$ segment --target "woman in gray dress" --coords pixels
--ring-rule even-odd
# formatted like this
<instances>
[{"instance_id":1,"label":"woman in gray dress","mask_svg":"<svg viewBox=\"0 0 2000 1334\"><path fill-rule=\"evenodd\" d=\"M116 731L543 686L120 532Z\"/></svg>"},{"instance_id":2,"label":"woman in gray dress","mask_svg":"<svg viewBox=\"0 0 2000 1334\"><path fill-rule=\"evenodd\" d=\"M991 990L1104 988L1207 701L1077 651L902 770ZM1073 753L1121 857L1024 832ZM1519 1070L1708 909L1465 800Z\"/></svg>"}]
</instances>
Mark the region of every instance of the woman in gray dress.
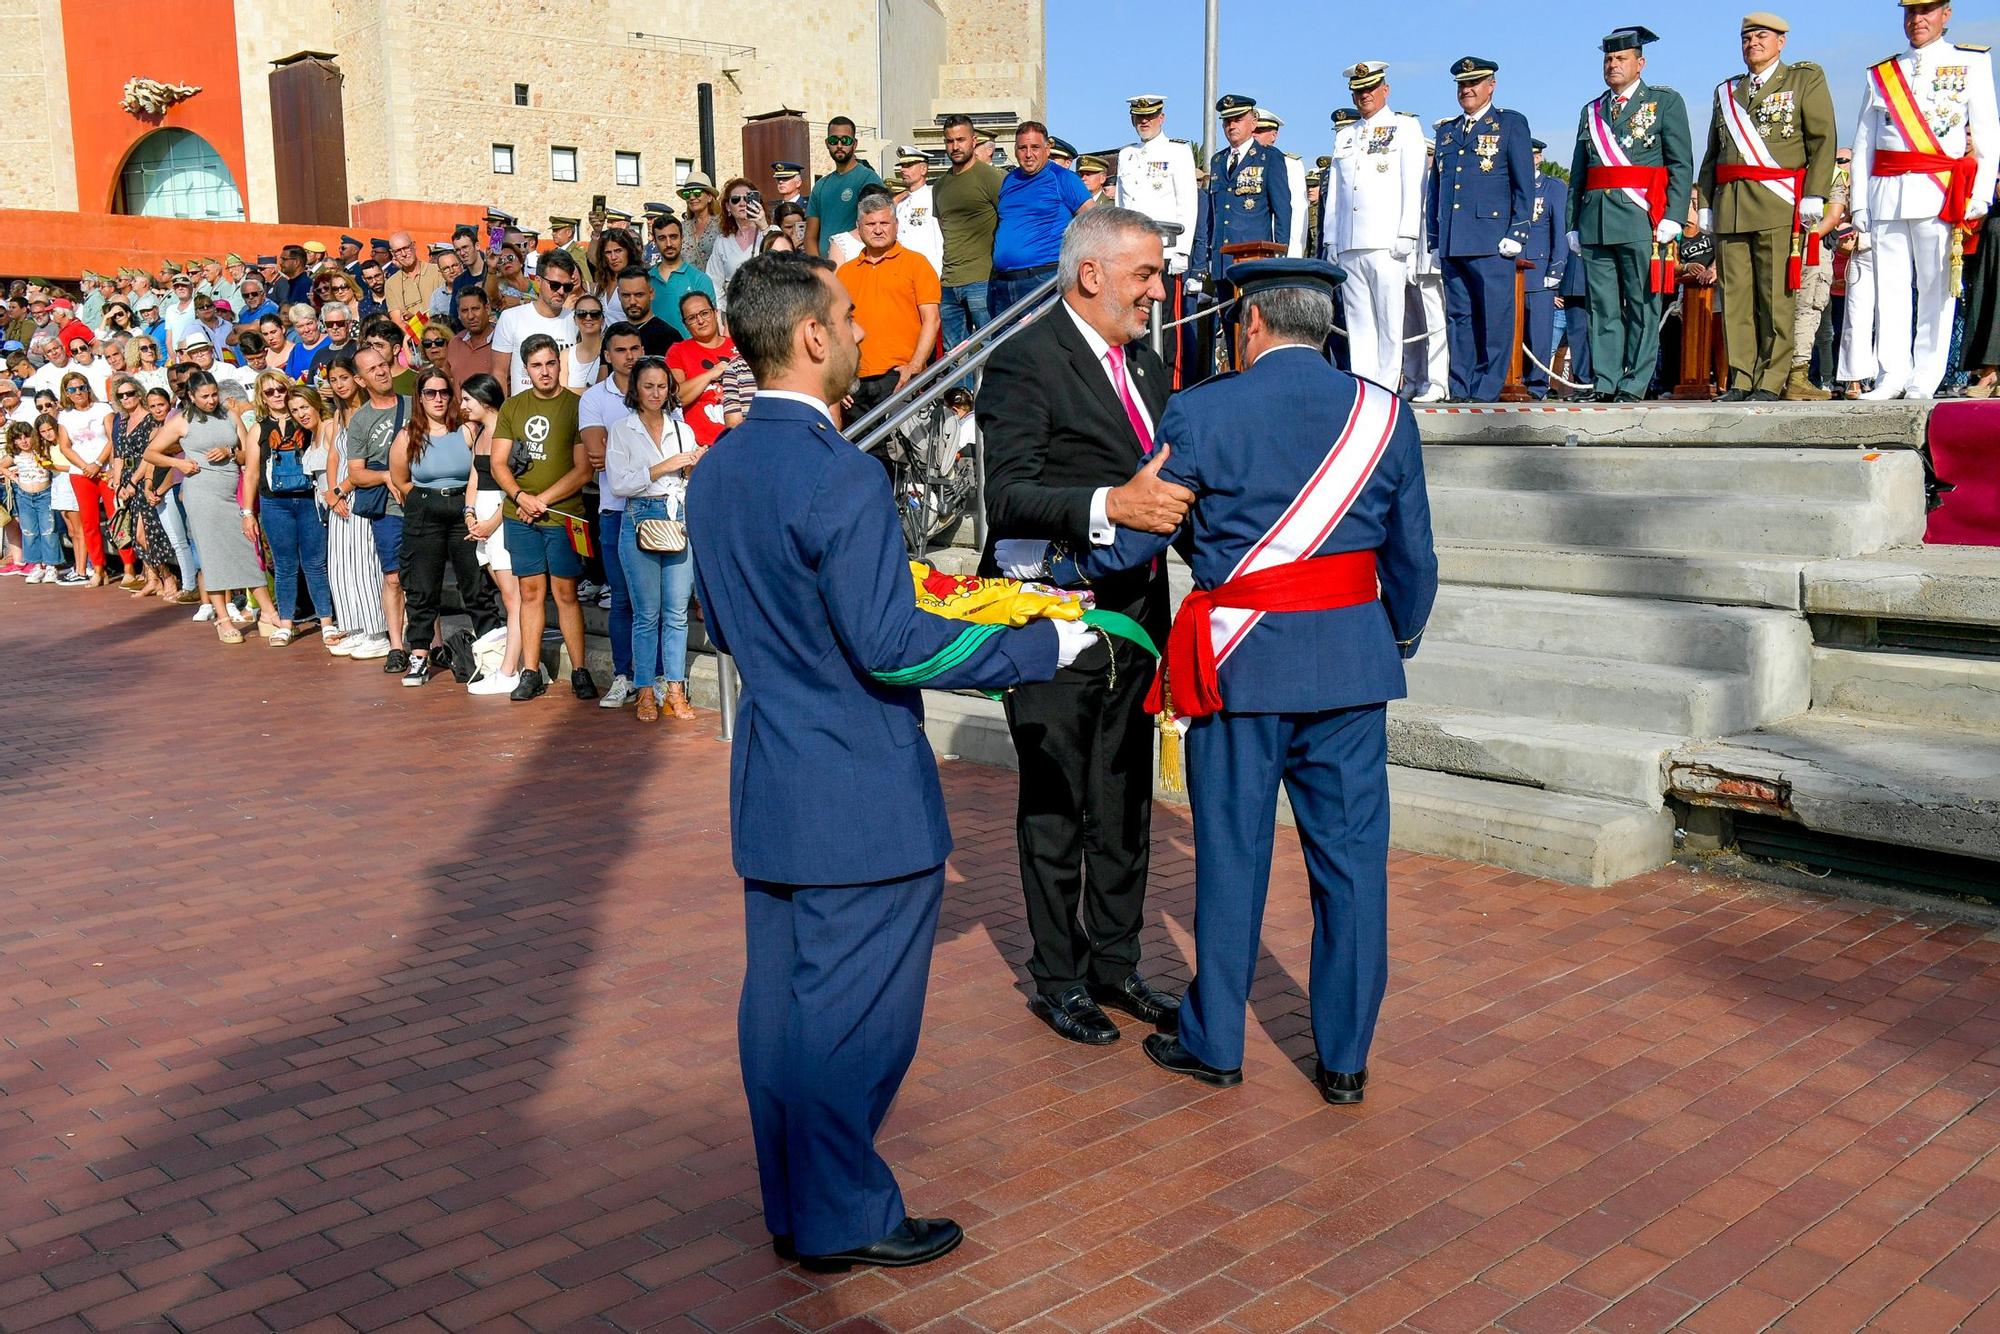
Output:
<instances>
[{"instance_id":1,"label":"woman in gray dress","mask_svg":"<svg viewBox=\"0 0 2000 1334\"><path fill-rule=\"evenodd\" d=\"M266 595L264 575L258 563L255 516L242 502L237 430L222 405L219 386L210 372L194 371L185 382L182 412L159 429L145 452L146 461L184 474L180 495L191 540L201 555L202 592L215 611L217 635L226 644L243 643L243 635L230 620L227 594L241 588L262 617L274 613L263 605Z\"/></svg>"}]
</instances>

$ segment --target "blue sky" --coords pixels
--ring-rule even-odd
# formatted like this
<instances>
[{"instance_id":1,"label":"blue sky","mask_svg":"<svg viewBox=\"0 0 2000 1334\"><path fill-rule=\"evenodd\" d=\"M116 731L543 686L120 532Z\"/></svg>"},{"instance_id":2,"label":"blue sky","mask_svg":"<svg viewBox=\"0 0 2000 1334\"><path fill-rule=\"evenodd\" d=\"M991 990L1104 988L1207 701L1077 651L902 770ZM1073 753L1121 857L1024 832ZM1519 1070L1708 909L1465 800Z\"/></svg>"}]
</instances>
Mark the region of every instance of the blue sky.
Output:
<instances>
[{"instance_id":1,"label":"blue sky","mask_svg":"<svg viewBox=\"0 0 2000 1334\"><path fill-rule=\"evenodd\" d=\"M1567 164L1581 104L1602 89L1598 40L1610 28L1643 22L1663 39L1648 49L1647 79L1677 88L1687 100L1698 148L1705 138L1709 98L1717 81L1742 67L1736 39L1743 12L1766 1L1680 0L1675 4L1593 6L1567 14L1556 6L1408 1L1373 6L1320 0L1220 0L1219 92L1252 95L1286 119L1281 145L1310 159L1329 150L1331 110L1350 101L1339 70L1360 58L1389 61L1393 106L1431 121L1456 111L1448 65L1470 53L1499 63L1497 103L1524 113L1554 159ZM1047 0L1048 115L1052 131L1087 151L1118 146L1133 138L1123 99L1139 92L1168 97L1167 134L1200 142L1201 131L1203 0ZM1824 0L1813 8L1780 2L1774 10L1794 25L1784 58L1812 60L1828 70L1843 142L1851 136L1864 68L1904 47L1895 0ZM1955 6L1950 38L2000 44L2000 21L1988 5L1969 0Z\"/></svg>"}]
</instances>

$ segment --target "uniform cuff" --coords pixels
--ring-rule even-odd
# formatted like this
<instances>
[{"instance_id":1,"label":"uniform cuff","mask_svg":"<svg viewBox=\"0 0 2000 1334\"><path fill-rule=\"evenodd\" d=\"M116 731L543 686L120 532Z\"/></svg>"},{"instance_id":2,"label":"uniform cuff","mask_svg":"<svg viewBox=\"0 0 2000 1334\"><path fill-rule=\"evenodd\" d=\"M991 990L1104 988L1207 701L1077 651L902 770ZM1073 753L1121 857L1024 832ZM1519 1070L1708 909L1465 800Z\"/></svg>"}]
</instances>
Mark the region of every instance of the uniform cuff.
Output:
<instances>
[{"instance_id":1,"label":"uniform cuff","mask_svg":"<svg viewBox=\"0 0 2000 1334\"><path fill-rule=\"evenodd\" d=\"M1109 487L1100 487L1092 494L1088 533L1092 546L1109 546L1115 542L1116 530L1108 518L1108 499Z\"/></svg>"}]
</instances>

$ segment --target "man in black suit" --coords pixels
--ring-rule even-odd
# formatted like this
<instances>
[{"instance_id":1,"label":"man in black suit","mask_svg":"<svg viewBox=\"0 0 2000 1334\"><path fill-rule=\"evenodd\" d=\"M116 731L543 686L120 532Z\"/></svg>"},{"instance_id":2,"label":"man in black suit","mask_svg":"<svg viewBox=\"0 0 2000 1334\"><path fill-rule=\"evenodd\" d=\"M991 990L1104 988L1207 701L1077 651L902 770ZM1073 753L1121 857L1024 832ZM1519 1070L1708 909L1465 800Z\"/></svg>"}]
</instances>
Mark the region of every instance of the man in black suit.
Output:
<instances>
[{"instance_id":1,"label":"man in black suit","mask_svg":"<svg viewBox=\"0 0 2000 1334\"><path fill-rule=\"evenodd\" d=\"M1111 543L1117 526L1164 534L1176 530L1193 496L1143 468L1171 389L1167 372L1143 340L1154 304L1164 299L1162 238L1150 220L1134 210L1103 206L1079 214L1065 233L1058 268L1061 302L989 360L976 408L988 458L986 496L992 541L983 563L987 574L1003 573L1016 546L1032 564L1050 539L1080 550ZM1100 1007L1108 1004L1171 1032L1177 1020L1179 998L1151 987L1139 972L1139 938L1148 870L1153 731L1143 701L1154 671L1151 658L1120 639L1094 645L1047 683L1018 687L1007 698L1007 717L1021 766L1017 834L1028 920L1034 941L1031 1009L1064 1038L1095 1045L1115 1041L1119 1031ZM1169 622L1165 570L1156 564L1097 582L1098 606L1131 615L1161 644Z\"/></svg>"}]
</instances>

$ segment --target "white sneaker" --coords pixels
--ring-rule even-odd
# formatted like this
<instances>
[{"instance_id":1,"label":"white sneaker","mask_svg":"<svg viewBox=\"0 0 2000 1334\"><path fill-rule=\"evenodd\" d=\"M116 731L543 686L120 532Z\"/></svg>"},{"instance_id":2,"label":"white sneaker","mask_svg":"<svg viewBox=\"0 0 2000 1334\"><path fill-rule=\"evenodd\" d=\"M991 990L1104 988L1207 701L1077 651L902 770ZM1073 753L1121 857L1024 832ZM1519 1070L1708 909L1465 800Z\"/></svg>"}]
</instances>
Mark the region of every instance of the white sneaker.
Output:
<instances>
[{"instance_id":1,"label":"white sneaker","mask_svg":"<svg viewBox=\"0 0 2000 1334\"><path fill-rule=\"evenodd\" d=\"M355 660L380 659L387 657L392 648L389 636L385 634L367 636L348 656Z\"/></svg>"},{"instance_id":2,"label":"white sneaker","mask_svg":"<svg viewBox=\"0 0 2000 1334\"><path fill-rule=\"evenodd\" d=\"M212 604L204 602L198 608L191 618L194 622L207 622L215 620L216 614Z\"/></svg>"},{"instance_id":3,"label":"white sneaker","mask_svg":"<svg viewBox=\"0 0 2000 1334\"><path fill-rule=\"evenodd\" d=\"M466 687L468 693L476 695L499 695L504 696L510 694L518 683L518 674L503 675L495 674L478 678Z\"/></svg>"},{"instance_id":4,"label":"white sneaker","mask_svg":"<svg viewBox=\"0 0 2000 1334\"><path fill-rule=\"evenodd\" d=\"M616 675L607 691L599 701L599 707L605 709L614 709L636 701L637 693L628 677L621 675Z\"/></svg>"},{"instance_id":5,"label":"white sneaker","mask_svg":"<svg viewBox=\"0 0 2000 1334\"><path fill-rule=\"evenodd\" d=\"M339 657L350 657L361 645L366 637L358 633L349 633L326 645L328 651L331 655Z\"/></svg>"}]
</instances>

